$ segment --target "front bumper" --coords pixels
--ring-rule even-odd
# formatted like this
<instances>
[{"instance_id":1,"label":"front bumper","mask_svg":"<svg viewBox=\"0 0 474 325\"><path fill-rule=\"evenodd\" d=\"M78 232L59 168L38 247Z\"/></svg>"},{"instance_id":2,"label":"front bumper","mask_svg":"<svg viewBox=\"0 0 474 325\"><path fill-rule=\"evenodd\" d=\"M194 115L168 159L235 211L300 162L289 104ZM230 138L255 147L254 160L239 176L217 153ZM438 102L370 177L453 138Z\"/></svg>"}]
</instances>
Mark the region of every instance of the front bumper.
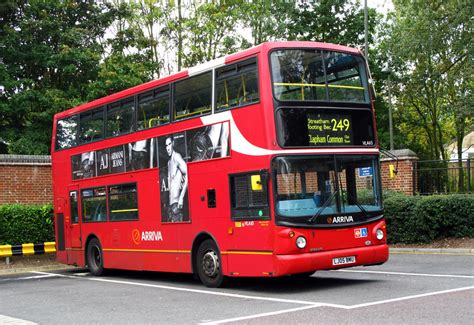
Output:
<instances>
[{"instance_id":1,"label":"front bumper","mask_svg":"<svg viewBox=\"0 0 474 325\"><path fill-rule=\"evenodd\" d=\"M273 255L275 270L274 276L279 276L302 273L320 270L338 269L356 266L367 265L381 264L387 261L389 256L389 252L388 245L384 244L366 247L362 247L336 250L288 255ZM333 258L346 257L349 256L355 256L355 263L339 265L333 265Z\"/></svg>"}]
</instances>

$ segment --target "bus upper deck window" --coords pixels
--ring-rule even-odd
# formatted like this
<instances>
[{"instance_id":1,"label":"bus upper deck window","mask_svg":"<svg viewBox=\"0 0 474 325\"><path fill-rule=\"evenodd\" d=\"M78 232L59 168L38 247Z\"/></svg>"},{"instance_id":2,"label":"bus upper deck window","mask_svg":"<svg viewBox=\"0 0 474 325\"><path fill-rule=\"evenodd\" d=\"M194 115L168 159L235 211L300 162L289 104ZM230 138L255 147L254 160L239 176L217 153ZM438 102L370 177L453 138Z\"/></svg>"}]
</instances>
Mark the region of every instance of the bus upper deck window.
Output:
<instances>
[{"instance_id":1,"label":"bus upper deck window","mask_svg":"<svg viewBox=\"0 0 474 325\"><path fill-rule=\"evenodd\" d=\"M168 86L164 88L158 89L149 92L145 94L139 96L138 112L137 119L137 130L142 130L153 127L169 123L170 119L169 110L169 93Z\"/></svg>"},{"instance_id":2,"label":"bus upper deck window","mask_svg":"<svg viewBox=\"0 0 474 325\"><path fill-rule=\"evenodd\" d=\"M250 60L249 60L221 68L216 71L216 106L218 111L236 107L248 105L259 101L259 92L257 72L257 63L255 58Z\"/></svg>"},{"instance_id":3,"label":"bus upper deck window","mask_svg":"<svg viewBox=\"0 0 474 325\"><path fill-rule=\"evenodd\" d=\"M104 111L103 107L95 109L80 114L80 143L86 143L103 139L104 129Z\"/></svg>"},{"instance_id":4,"label":"bus upper deck window","mask_svg":"<svg viewBox=\"0 0 474 325\"><path fill-rule=\"evenodd\" d=\"M284 101L332 101L365 103L369 101L367 75L365 71L365 63L362 57L355 55L339 52L310 49L286 49L284 50L277 50L271 53L272 78L274 95L277 100Z\"/></svg>"},{"instance_id":5,"label":"bus upper deck window","mask_svg":"<svg viewBox=\"0 0 474 325\"><path fill-rule=\"evenodd\" d=\"M362 58L343 53L335 52L325 52L325 58L324 58L328 87L329 99L333 101L365 102L367 94L367 82L362 82L366 79L362 79L364 68L364 63Z\"/></svg>"},{"instance_id":6,"label":"bus upper deck window","mask_svg":"<svg viewBox=\"0 0 474 325\"><path fill-rule=\"evenodd\" d=\"M76 115L57 121L56 136L56 150L68 148L72 147L77 145L77 138L78 116Z\"/></svg>"},{"instance_id":7,"label":"bus upper deck window","mask_svg":"<svg viewBox=\"0 0 474 325\"><path fill-rule=\"evenodd\" d=\"M211 112L212 92L212 72L208 72L203 74L188 78L175 84L174 100L174 112L176 120L207 114Z\"/></svg>"},{"instance_id":8,"label":"bus upper deck window","mask_svg":"<svg viewBox=\"0 0 474 325\"><path fill-rule=\"evenodd\" d=\"M116 136L133 131L134 109L134 103L133 98L123 101L115 103L108 106L107 113L107 137L111 137Z\"/></svg>"}]
</instances>

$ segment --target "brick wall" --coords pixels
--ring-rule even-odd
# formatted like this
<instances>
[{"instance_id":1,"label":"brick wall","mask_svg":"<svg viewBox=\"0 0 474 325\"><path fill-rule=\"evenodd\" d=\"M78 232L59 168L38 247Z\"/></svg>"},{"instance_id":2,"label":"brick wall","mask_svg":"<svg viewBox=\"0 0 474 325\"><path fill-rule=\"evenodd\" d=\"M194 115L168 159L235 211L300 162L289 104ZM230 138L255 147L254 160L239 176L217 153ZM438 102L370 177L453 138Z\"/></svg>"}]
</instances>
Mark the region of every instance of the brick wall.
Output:
<instances>
[{"instance_id":1,"label":"brick wall","mask_svg":"<svg viewBox=\"0 0 474 325\"><path fill-rule=\"evenodd\" d=\"M396 166L397 164L396 159L392 158L381 158L381 169L382 187L384 191L391 191L402 192L408 195L413 195L416 188L416 180L413 176L414 167L415 163L418 159L415 153L408 149L395 150L391 153L398 157L398 172L391 177L390 172L390 165Z\"/></svg>"},{"instance_id":2,"label":"brick wall","mask_svg":"<svg viewBox=\"0 0 474 325\"><path fill-rule=\"evenodd\" d=\"M4 155L0 155L0 204L12 203L37 204L52 203L53 200L52 189L51 164L49 156Z\"/></svg>"}]
</instances>

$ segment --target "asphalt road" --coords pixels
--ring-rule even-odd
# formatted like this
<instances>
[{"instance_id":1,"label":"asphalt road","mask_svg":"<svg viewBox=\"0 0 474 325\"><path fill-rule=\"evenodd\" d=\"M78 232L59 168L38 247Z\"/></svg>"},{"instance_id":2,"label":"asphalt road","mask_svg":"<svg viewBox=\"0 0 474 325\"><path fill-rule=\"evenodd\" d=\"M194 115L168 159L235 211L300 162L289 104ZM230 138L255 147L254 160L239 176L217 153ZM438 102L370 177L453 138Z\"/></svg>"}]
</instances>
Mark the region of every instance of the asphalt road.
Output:
<instances>
[{"instance_id":1,"label":"asphalt road","mask_svg":"<svg viewBox=\"0 0 474 325\"><path fill-rule=\"evenodd\" d=\"M392 254L389 261L382 266L353 268L340 271L321 271L306 279L293 279L289 277L277 279L241 279L232 281L226 289L207 289L190 275L115 271L104 277L93 277L85 269L79 269L0 276L0 324L79 324L91 323L112 324L139 324L143 323L164 324L218 324L222 323L247 324L471 324L474 317L474 255L407 254Z\"/></svg>"}]
</instances>

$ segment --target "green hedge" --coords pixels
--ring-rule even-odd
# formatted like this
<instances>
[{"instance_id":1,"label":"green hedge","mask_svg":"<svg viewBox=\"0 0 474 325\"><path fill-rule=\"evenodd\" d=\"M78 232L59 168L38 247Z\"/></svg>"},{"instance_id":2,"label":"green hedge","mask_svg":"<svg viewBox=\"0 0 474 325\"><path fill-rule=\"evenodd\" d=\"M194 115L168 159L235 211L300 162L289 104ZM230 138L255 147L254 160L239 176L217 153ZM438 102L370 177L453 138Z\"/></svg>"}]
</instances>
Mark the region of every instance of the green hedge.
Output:
<instances>
[{"instance_id":1,"label":"green hedge","mask_svg":"<svg viewBox=\"0 0 474 325\"><path fill-rule=\"evenodd\" d=\"M400 194L392 195L385 199L384 203L385 209L385 216L387 224L387 234L389 243L428 243L434 240L451 237L458 238L467 237L474 238L474 195L464 194L424 196L407 196Z\"/></svg>"},{"instance_id":2,"label":"green hedge","mask_svg":"<svg viewBox=\"0 0 474 325\"><path fill-rule=\"evenodd\" d=\"M40 243L55 240L54 231L54 227L53 210L52 205L32 205L9 204L0 206L0 245L8 244L15 245L26 243Z\"/></svg>"}]
</instances>

